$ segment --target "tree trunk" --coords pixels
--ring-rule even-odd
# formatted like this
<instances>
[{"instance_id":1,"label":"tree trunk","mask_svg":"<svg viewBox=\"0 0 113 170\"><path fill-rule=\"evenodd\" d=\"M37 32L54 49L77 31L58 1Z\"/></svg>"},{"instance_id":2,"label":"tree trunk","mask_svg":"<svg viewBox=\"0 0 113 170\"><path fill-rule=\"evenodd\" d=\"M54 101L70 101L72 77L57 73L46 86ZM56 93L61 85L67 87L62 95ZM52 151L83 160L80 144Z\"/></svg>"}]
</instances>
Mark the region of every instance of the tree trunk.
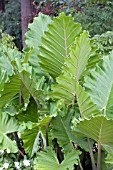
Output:
<instances>
[{"instance_id":1,"label":"tree trunk","mask_svg":"<svg viewBox=\"0 0 113 170\"><path fill-rule=\"evenodd\" d=\"M0 11L2 11L2 13L5 9L5 0L0 0Z\"/></svg>"},{"instance_id":2,"label":"tree trunk","mask_svg":"<svg viewBox=\"0 0 113 170\"><path fill-rule=\"evenodd\" d=\"M25 42L25 34L27 30L28 26L28 24L31 20L32 22L33 16L33 0L21 0L21 20L22 34L22 38L23 48L25 48L26 47Z\"/></svg>"}]
</instances>

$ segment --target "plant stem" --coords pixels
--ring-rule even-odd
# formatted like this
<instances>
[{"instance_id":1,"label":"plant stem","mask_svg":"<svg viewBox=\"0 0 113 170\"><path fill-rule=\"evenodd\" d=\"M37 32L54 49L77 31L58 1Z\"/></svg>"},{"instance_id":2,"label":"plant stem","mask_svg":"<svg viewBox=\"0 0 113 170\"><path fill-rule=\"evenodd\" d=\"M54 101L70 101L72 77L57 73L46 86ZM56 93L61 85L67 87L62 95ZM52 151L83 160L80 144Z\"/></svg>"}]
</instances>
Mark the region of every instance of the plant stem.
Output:
<instances>
[{"instance_id":1,"label":"plant stem","mask_svg":"<svg viewBox=\"0 0 113 170\"><path fill-rule=\"evenodd\" d=\"M22 152L21 150L17 151L20 153L23 158L25 156Z\"/></svg>"},{"instance_id":2,"label":"plant stem","mask_svg":"<svg viewBox=\"0 0 113 170\"><path fill-rule=\"evenodd\" d=\"M48 133L48 123L46 126L46 146L49 146Z\"/></svg>"},{"instance_id":3,"label":"plant stem","mask_svg":"<svg viewBox=\"0 0 113 170\"><path fill-rule=\"evenodd\" d=\"M92 149L90 142L90 140L91 139L87 138L89 150L91 159L92 166L92 170L97 170L95 163L94 157Z\"/></svg>"},{"instance_id":4,"label":"plant stem","mask_svg":"<svg viewBox=\"0 0 113 170\"><path fill-rule=\"evenodd\" d=\"M41 134L40 135L40 147L42 151L44 147L43 146L43 140Z\"/></svg>"},{"instance_id":5,"label":"plant stem","mask_svg":"<svg viewBox=\"0 0 113 170\"><path fill-rule=\"evenodd\" d=\"M97 170L101 170L101 149L100 142L98 142L98 157L97 166Z\"/></svg>"},{"instance_id":6,"label":"plant stem","mask_svg":"<svg viewBox=\"0 0 113 170\"><path fill-rule=\"evenodd\" d=\"M83 169L80 159L79 161L79 166L81 170L83 170Z\"/></svg>"}]
</instances>

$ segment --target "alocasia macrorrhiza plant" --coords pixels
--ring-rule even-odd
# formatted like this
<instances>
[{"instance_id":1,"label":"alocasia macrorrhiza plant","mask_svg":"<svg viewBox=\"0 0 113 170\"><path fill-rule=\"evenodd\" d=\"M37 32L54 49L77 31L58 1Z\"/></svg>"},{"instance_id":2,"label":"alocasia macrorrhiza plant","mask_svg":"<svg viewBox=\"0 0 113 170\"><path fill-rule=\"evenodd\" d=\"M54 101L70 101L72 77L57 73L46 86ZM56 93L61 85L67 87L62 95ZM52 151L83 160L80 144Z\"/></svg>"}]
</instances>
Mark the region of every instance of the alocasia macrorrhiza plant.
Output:
<instances>
[{"instance_id":1,"label":"alocasia macrorrhiza plant","mask_svg":"<svg viewBox=\"0 0 113 170\"><path fill-rule=\"evenodd\" d=\"M23 147L26 153L35 158L34 165L34 169L39 170L68 170L89 169L98 170L113 169L113 161L112 157L113 147L113 101L113 52L104 57L96 53L96 48L92 40L90 39L87 31L82 31L81 25L79 23L75 23L72 17L62 13L57 17L52 19L48 16L41 14L36 18L35 18L33 23L29 25L29 29L26 35L26 47L23 51L23 53L18 52L17 49L10 49L3 45L0 49L1 52L0 57L0 110L0 149L5 149L9 148L13 153L18 152L18 147L14 143L7 135L10 133L20 131L23 142Z\"/></svg>"}]
</instances>

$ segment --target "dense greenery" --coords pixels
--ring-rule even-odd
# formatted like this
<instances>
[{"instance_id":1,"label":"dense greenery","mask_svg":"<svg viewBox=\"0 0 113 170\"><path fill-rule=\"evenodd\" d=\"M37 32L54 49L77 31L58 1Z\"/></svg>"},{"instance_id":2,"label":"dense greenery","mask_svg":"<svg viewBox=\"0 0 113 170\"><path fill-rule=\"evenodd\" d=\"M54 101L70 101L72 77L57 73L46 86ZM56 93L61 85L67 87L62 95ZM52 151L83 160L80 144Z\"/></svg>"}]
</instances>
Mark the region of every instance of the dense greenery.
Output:
<instances>
[{"instance_id":1,"label":"dense greenery","mask_svg":"<svg viewBox=\"0 0 113 170\"><path fill-rule=\"evenodd\" d=\"M16 44L18 47L19 48L21 49L22 45L20 44L22 43L21 38L21 17L20 2L19 0L10 0L7 2L6 0L5 10L4 12L0 12L0 27L2 30L4 32L11 35L12 36L16 37L15 38L14 40Z\"/></svg>"},{"instance_id":2,"label":"dense greenery","mask_svg":"<svg viewBox=\"0 0 113 170\"><path fill-rule=\"evenodd\" d=\"M54 170L52 169L65 170L91 169L96 170L113 170L113 159L112 155L113 145L113 106L112 102L113 88L113 50L109 55L108 51L104 48L99 49L97 46L99 38L90 39L88 32L82 29L80 24L74 22L73 18L62 13L57 17L52 19L48 16L44 15L40 13L38 17L34 19L33 23L29 25L29 30L26 34L26 43L27 47L20 53L12 43L7 45L7 42L1 41L0 56L0 141L0 149L5 151L0 151L1 156L0 165L2 167L9 167L5 169L14 169L14 167L22 166L24 170L27 161L27 169ZM13 162L19 162L19 165L15 165ZM10 151L10 158L8 155Z\"/></svg>"},{"instance_id":3,"label":"dense greenery","mask_svg":"<svg viewBox=\"0 0 113 170\"><path fill-rule=\"evenodd\" d=\"M41 12L47 15L56 16L57 16L59 12L65 12L66 14L70 14L74 17L75 21L81 23L83 28L84 29L88 30L90 35L93 36L96 34L101 34L106 32L107 31L112 31L113 25L113 9L113 3L111 0L107 1L103 0L85 0L87 1L81 0L74 1L72 0L34 0L33 5L34 3L34 10L33 15L38 17L38 13ZM4 0L6 1L5 10L4 12L0 12L0 19L1 17L0 24L0 28L2 28L3 32L5 32L11 35L11 36L15 36L15 40L14 40L19 49L23 48L22 47L21 34L21 15L20 4L20 0Z\"/></svg>"},{"instance_id":4,"label":"dense greenery","mask_svg":"<svg viewBox=\"0 0 113 170\"><path fill-rule=\"evenodd\" d=\"M40 11L48 15L56 15L60 12L64 11L67 14L72 14L73 18L74 16L75 21L81 23L83 28L84 29L88 30L91 36L93 36L96 34L101 34L107 31L112 31L113 23L112 19L113 13L113 9L112 11L113 6L113 2L111 0L107 1L103 0L85 0L87 1L81 0L74 1L72 0L58 0L52 1L54 0L47 1L43 0L38 4L37 5L38 11ZM37 0L36 1L37 3Z\"/></svg>"}]
</instances>

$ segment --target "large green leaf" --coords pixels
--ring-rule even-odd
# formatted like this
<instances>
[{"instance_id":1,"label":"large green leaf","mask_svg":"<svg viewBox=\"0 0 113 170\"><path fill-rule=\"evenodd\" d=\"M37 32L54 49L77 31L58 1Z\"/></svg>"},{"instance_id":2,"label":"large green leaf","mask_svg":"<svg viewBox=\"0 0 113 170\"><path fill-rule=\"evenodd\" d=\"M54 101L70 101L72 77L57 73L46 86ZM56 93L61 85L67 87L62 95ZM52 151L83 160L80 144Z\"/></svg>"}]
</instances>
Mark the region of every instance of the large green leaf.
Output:
<instances>
[{"instance_id":1,"label":"large green leaf","mask_svg":"<svg viewBox=\"0 0 113 170\"><path fill-rule=\"evenodd\" d=\"M2 150L9 148L11 153L16 153L18 150L17 145L7 136L10 132L11 133L18 131L18 126L19 128L17 120L15 118L11 117L8 115L4 113L1 113L0 111L0 149L4 149Z\"/></svg>"},{"instance_id":2,"label":"large green leaf","mask_svg":"<svg viewBox=\"0 0 113 170\"><path fill-rule=\"evenodd\" d=\"M67 84L67 79L64 83L62 78L62 81L61 78L58 85L54 85L53 88L53 93L49 96L52 96L54 98L60 99L62 98L66 104L74 104L76 98L78 106L80 111L81 117L88 117L92 115L96 115L100 114L100 112L96 107L96 106L92 101L89 95L85 90L85 88L80 85L77 80L76 80L72 79L71 79L68 74L68 82ZM72 84L69 86L66 85L69 83L72 83L72 80L73 80L73 84ZM60 79L61 77L61 76L64 77L61 74ZM70 82L69 81L70 78ZM59 81L59 78L58 79Z\"/></svg>"},{"instance_id":3,"label":"large green leaf","mask_svg":"<svg viewBox=\"0 0 113 170\"><path fill-rule=\"evenodd\" d=\"M12 75L13 73L13 68L10 62L7 58L3 53L0 53L0 66L2 69L2 70L6 71L8 75Z\"/></svg>"},{"instance_id":4,"label":"large green leaf","mask_svg":"<svg viewBox=\"0 0 113 170\"><path fill-rule=\"evenodd\" d=\"M52 119L51 124L51 128L52 136L53 140L55 138L57 138L57 141L60 147L63 147L65 152L69 152L73 149L73 145L72 142L75 141L74 136L70 127L71 125L71 124L73 113L69 112L71 113L67 112L69 113L65 116L64 117L58 116L57 117Z\"/></svg>"},{"instance_id":5,"label":"large green leaf","mask_svg":"<svg viewBox=\"0 0 113 170\"><path fill-rule=\"evenodd\" d=\"M72 170L74 168L74 164L76 164L77 166L78 163L80 152L79 150L74 150L69 153L66 155L65 155L64 159L60 164L55 153L51 148L46 148L45 152L42 152L38 153L37 160L36 158L35 164L35 168L34 166L35 170L41 169L40 170L65 170L69 169L67 170Z\"/></svg>"},{"instance_id":6,"label":"large green leaf","mask_svg":"<svg viewBox=\"0 0 113 170\"><path fill-rule=\"evenodd\" d=\"M51 118L52 117L46 116L44 118L37 123L33 123L32 126L32 128L27 128L29 129L24 130L24 132L22 132L22 139L24 143L24 148L26 152L27 153L31 156L33 156L33 155L39 148L39 142L40 144L39 139L40 141L39 135L42 134L43 134L44 137L46 133L46 125L50 122Z\"/></svg>"},{"instance_id":7,"label":"large green leaf","mask_svg":"<svg viewBox=\"0 0 113 170\"><path fill-rule=\"evenodd\" d=\"M39 126L38 128L37 124L33 124L31 129L28 129L24 130L24 131L21 136L24 144L23 146L26 152L27 153L32 156L33 156L34 153L37 152L38 148L39 150L39 139L40 141L39 134L40 136L39 130Z\"/></svg>"},{"instance_id":8,"label":"large green leaf","mask_svg":"<svg viewBox=\"0 0 113 170\"><path fill-rule=\"evenodd\" d=\"M39 46L42 45L41 38L44 34L45 33L43 32L48 30L48 24L52 23L51 22L51 18L48 16L41 13L39 13L38 17L35 17L33 21L33 23L28 25L29 30L26 32L25 36L26 40L25 40L27 47L34 47L35 54L38 54Z\"/></svg>"},{"instance_id":9,"label":"large green leaf","mask_svg":"<svg viewBox=\"0 0 113 170\"><path fill-rule=\"evenodd\" d=\"M53 118L52 119L50 126L51 124L51 134L53 139L55 139L56 138L58 143L60 147L62 147L65 153L70 152L74 149L73 143L77 144L78 145L82 148L83 148L88 151L88 147L87 143L86 138L80 137L79 135L79 137L71 131L73 130L71 128L72 123L70 122L74 119L72 118L75 117L75 113L74 113L75 111L71 109L72 110L66 111L68 110L63 109L63 111L65 115L65 117L63 114L63 117L59 115L57 117ZM61 114L62 116L62 113Z\"/></svg>"},{"instance_id":10,"label":"large green leaf","mask_svg":"<svg viewBox=\"0 0 113 170\"><path fill-rule=\"evenodd\" d=\"M90 45L90 41L88 37L88 35L86 31L85 31L79 36L81 37L77 38L76 37L75 44L70 50L70 55L69 57L65 59L65 65L63 68L63 74L56 78L56 80L58 84L53 85L52 88L53 92L52 93L53 98L60 99L64 99L65 103L68 104L73 104L75 100L76 88L76 80L80 79L81 76L83 72L84 71L88 61L91 48Z\"/></svg>"},{"instance_id":11,"label":"large green leaf","mask_svg":"<svg viewBox=\"0 0 113 170\"><path fill-rule=\"evenodd\" d=\"M43 91L40 87L40 80L36 82L32 77L31 79L31 76L28 72L24 71L19 75L22 83L22 91L24 100L26 99L29 94L32 98L33 98L39 109L41 109L41 107L40 103L43 104L44 104L45 98L44 92ZM43 80L43 77L42 78Z\"/></svg>"},{"instance_id":12,"label":"large green leaf","mask_svg":"<svg viewBox=\"0 0 113 170\"><path fill-rule=\"evenodd\" d=\"M4 107L6 103L7 103L12 100L15 95L18 94L19 98L19 102L20 106L22 104L22 100L24 100L25 104L26 102L27 104L30 97L31 95L32 97L39 108L41 108L40 104L39 103L39 99L41 103L44 101L44 97L43 92L40 88L40 86L39 87L38 82L36 83L31 77L30 73L25 70L23 70L23 71L17 74L12 76L9 78L9 82L8 82L4 84L4 88L3 91L0 92L1 97L0 98L0 108ZM40 80L39 83L40 84Z\"/></svg>"},{"instance_id":13,"label":"large green leaf","mask_svg":"<svg viewBox=\"0 0 113 170\"><path fill-rule=\"evenodd\" d=\"M10 77L9 82L8 81L5 85L4 83L4 87L3 91L0 92L0 96L1 94L0 99L0 108L4 107L6 103L7 103L18 93L19 93L21 85L20 87L21 83L21 81L18 76L19 75L12 75L14 76Z\"/></svg>"},{"instance_id":14,"label":"large green leaf","mask_svg":"<svg viewBox=\"0 0 113 170\"><path fill-rule=\"evenodd\" d=\"M88 61L87 67L85 71L87 72L88 71L91 69L95 68L98 62L99 63L102 59L102 57L100 53L98 53L98 48L95 44L95 41L92 39L90 39L91 46L92 48L90 53L90 57Z\"/></svg>"},{"instance_id":15,"label":"large green leaf","mask_svg":"<svg viewBox=\"0 0 113 170\"><path fill-rule=\"evenodd\" d=\"M85 90L85 88L81 86L77 81L75 85L76 89L75 87L76 91L75 89L76 93L76 96L77 102L80 112L82 118L84 117L88 117L92 115L97 115L101 113L99 112L101 111L97 110L96 106L92 101L89 95Z\"/></svg>"},{"instance_id":16,"label":"large green leaf","mask_svg":"<svg viewBox=\"0 0 113 170\"><path fill-rule=\"evenodd\" d=\"M82 74L86 67L90 56L91 48L90 40L88 36L88 34L85 30L82 34L81 33L79 38L78 36L75 40L75 44L70 50L69 58L66 60L65 61L65 65L67 65L63 68L65 71L66 73L67 71L74 77L75 77L76 80L79 80L81 78Z\"/></svg>"},{"instance_id":17,"label":"large green leaf","mask_svg":"<svg viewBox=\"0 0 113 170\"><path fill-rule=\"evenodd\" d=\"M85 78L85 86L88 92L92 98L93 102L96 103L99 109L103 110L104 114L108 116L113 118L113 85L113 50L109 56L104 57L103 62L102 62L98 65L97 66L95 70L91 71L91 72L90 76Z\"/></svg>"},{"instance_id":18,"label":"large green leaf","mask_svg":"<svg viewBox=\"0 0 113 170\"><path fill-rule=\"evenodd\" d=\"M38 73L38 75L41 71L40 67L38 63L38 56L37 56L39 53L39 46L43 45L42 44L41 38L44 34L45 33L43 32L48 30L48 24L52 23L51 22L51 18L48 16L41 13L39 13L38 17L35 17L33 21L33 23L28 25L29 30L26 32L25 36L26 40L25 41L28 48L33 47L34 49L32 53L29 58L29 61L31 65L32 65L35 72L36 73Z\"/></svg>"},{"instance_id":19,"label":"large green leaf","mask_svg":"<svg viewBox=\"0 0 113 170\"><path fill-rule=\"evenodd\" d=\"M113 125L113 121L111 118L110 120L108 119L104 116L97 116L95 117L91 117L90 119L86 119L82 120L78 123L75 126L75 132L76 130L80 133L86 136L86 137L94 139L95 141L99 143L109 152L113 151Z\"/></svg>"},{"instance_id":20,"label":"large green leaf","mask_svg":"<svg viewBox=\"0 0 113 170\"><path fill-rule=\"evenodd\" d=\"M64 59L68 57L69 55L69 50L70 46L74 44L75 37L80 34L81 30L81 28L80 24L76 23L74 23L73 19L71 16L67 16L63 13L62 12L59 16L53 19L53 23L48 26L49 29L45 34L42 39L42 45L40 48L40 56L39 54L41 68L43 68L43 70L51 75L51 76L56 77L61 73L61 68L64 64Z\"/></svg>"}]
</instances>

